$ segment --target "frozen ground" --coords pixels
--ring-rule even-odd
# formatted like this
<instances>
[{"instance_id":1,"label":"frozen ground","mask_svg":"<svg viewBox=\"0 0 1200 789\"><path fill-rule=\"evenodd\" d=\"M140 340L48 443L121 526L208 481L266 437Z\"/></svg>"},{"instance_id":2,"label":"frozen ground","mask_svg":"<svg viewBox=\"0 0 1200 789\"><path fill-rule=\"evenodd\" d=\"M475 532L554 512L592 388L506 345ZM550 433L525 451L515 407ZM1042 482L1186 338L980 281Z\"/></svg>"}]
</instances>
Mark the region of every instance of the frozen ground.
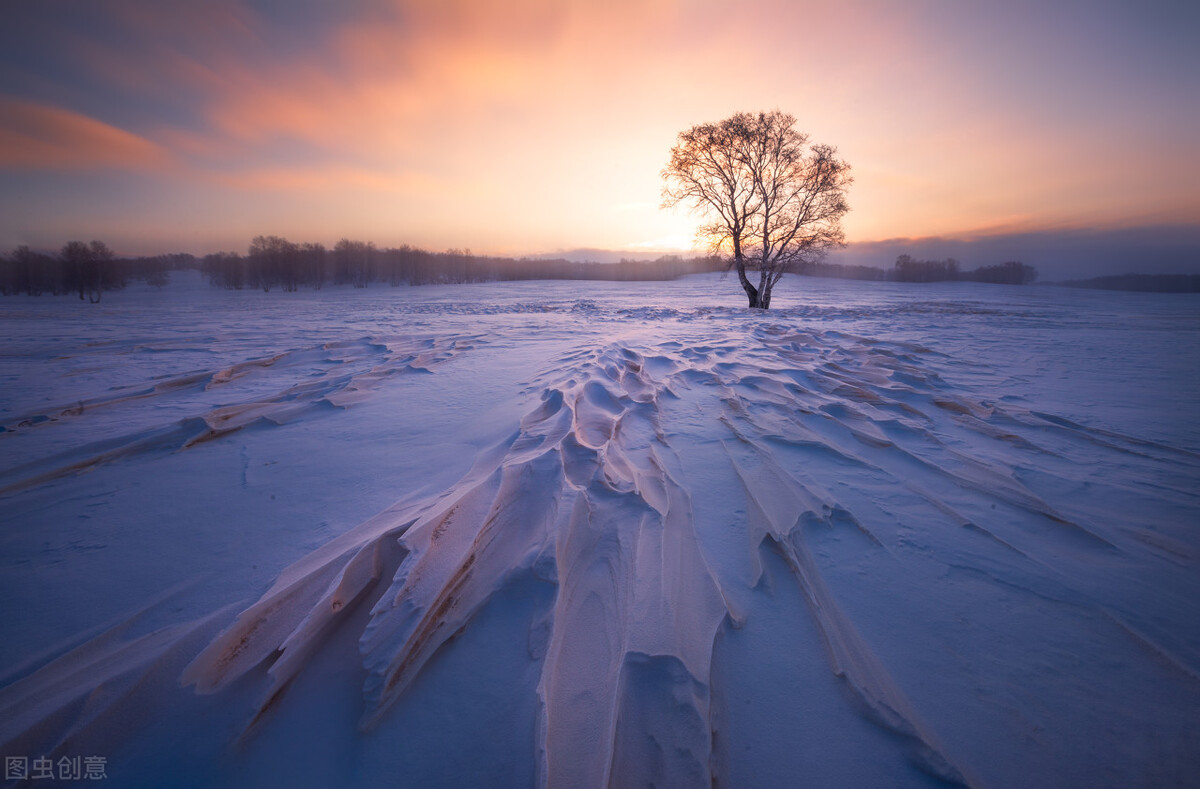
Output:
<instances>
[{"instance_id":1,"label":"frozen ground","mask_svg":"<svg viewBox=\"0 0 1200 789\"><path fill-rule=\"evenodd\" d=\"M6 757L103 755L115 786L936 786L1193 786L1200 776L1200 307L1197 297L958 284L921 286L800 280L782 282L769 315L739 310L735 283L705 275L672 284L530 283L286 294L211 291L190 276L162 291L110 293L98 307L50 297L0 299L0 611L0 749Z\"/></svg>"}]
</instances>

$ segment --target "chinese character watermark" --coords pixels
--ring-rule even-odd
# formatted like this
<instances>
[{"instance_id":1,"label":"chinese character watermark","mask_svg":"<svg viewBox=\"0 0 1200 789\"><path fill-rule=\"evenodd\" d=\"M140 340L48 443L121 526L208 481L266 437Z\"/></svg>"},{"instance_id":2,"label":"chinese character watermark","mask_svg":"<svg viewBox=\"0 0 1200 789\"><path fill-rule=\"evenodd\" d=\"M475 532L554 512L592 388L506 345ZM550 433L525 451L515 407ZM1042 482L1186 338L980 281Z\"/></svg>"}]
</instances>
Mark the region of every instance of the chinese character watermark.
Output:
<instances>
[{"instance_id":1,"label":"chinese character watermark","mask_svg":"<svg viewBox=\"0 0 1200 789\"><path fill-rule=\"evenodd\" d=\"M92 780L99 780L107 778L106 771L106 757L100 756L86 756L82 759L85 770L85 778Z\"/></svg>"},{"instance_id":2,"label":"chinese character watermark","mask_svg":"<svg viewBox=\"0 0 1200 789\"><path fill-rule=\"evenodd\" d=\"M5 756L5 780L20 780L29 778L28 769L28 758L25 756Z\"/></svg>"},{"instance_id":3,"label":"chinese character watermark","mask_svg":"<svg viewBox=\"0 0 1200 789\"><path fill-rule=\"evenodd\" d=\"M94 755L84 756L61 756L56 762L48 756L41 756L30 759L27 755L13 756L6 755L4 759L4 780L9 781L57 779L61 781L82 780L107 780L107 757Z\"/></svg>"},{"instance_id":4,"label":"chinese character watermark","mask_svg":"<svg viewBox=\"0 0 1200 789\"><path fill-rule=\"evenodd\" d=\"M48 779L52 779L55 777L54 772L54 763L49 757L44 757L35 758L32 763L32 772L30 776L31 780Z\"/></svg>"},{"instance_id":5,"label":"chinese character watermark","mask_svg":"<svg viewBox=\"0 0 1200 789\"><path fill-rule=\"evenodd\" d=\"M81 757L77 756L73 757L63 756L57 761L58 771L58 776L60 780L78 780L82 778L81 761Z\"/></svg>"}]
</instances>

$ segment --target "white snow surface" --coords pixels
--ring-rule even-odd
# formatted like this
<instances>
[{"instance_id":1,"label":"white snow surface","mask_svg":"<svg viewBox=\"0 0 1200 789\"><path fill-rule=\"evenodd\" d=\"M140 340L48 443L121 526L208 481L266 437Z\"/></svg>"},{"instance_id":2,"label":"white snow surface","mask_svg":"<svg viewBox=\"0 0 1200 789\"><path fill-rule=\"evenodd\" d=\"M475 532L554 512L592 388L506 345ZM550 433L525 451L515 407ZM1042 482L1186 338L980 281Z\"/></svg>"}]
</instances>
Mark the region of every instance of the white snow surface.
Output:
<instances>
[{"instance_id":1,"label":"white snow surface","mask_svg":"<svg viewBox=\"0 0 1200 789\"><path fill-rule=\"evenodd\" d=\"M0 299L0 611L0 752L9 757L104 755L114 786L434 786L1185 786L1200 777L1200 298L972 284L910 285L785 278L768 313L742 309L735 281L708 274L671 283L538 282L281 293L215 291L185 273L166 289L130 288L94 306L49 297Z\"/></svg>"}]
</instances>

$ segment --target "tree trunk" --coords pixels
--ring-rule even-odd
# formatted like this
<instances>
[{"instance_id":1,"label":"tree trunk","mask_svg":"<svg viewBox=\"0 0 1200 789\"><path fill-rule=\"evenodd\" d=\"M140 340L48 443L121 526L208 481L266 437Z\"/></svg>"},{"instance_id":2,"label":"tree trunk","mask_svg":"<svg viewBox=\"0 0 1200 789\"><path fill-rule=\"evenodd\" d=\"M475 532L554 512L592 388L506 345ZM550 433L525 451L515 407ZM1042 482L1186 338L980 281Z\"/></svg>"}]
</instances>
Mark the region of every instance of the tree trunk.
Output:
<instances>
[{"instance_id":1,"label":"tree trunk","mask_svg":"<svg viewBox=\"0 0 1200 789\"><path fill-rule=\"evenodd\" d=\"M756 308L760 306L760 296L759 292L750 282L746 275L744 258L739 250L735 252L735 261L739 280L743 288L747 295L750 308Z\"/></svg>"},{"instance_id":2,"label":"tree trunk","mask_svg":"<svg viewBox=\"0 0 1200 789\"><path fill-rule=\"evenodd\" d=\"M771 291L773 283L764 261L760 261L760 280L757 289L751 284L745 273L744 259L740 255L736 257L738 265L739 279L749 298L749 308L769 309Z\"/></svg>"}]
</instances>

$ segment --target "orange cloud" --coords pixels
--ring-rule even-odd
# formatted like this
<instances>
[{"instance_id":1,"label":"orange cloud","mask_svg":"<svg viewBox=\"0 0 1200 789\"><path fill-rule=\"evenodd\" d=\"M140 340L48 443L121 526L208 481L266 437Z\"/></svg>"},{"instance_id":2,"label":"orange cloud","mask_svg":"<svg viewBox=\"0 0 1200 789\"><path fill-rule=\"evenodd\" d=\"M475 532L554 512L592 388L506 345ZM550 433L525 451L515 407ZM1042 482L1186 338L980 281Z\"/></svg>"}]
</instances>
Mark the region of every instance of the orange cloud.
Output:
<instances>
[{"instance_id":1,"label":"orange cloud","mask_svg":"<svg viewBox=\"0 0 1200 789\"><path fill-rule=\"evenodd\" d=\"M64 109L11 98L0 98L0 167L11 169L71 171L109 169L157 170L165 165L169 158L165 151L154 143L140 136L79 113Z\"/></svg>"},{"instance_id":2,"label":"orange cloud","mask_svg":"<svg viewBox=\"0 0 1200 789\"><path fill-rule=\"evenodd\" d=\"M391 173L365 168L330 166L255 168L211 175L211 181L219 185L245 190L332 194L355 193L365 191L392 193L408 193L442 191L443 183L418 173Z\"/></svg>"}]
</instances>

